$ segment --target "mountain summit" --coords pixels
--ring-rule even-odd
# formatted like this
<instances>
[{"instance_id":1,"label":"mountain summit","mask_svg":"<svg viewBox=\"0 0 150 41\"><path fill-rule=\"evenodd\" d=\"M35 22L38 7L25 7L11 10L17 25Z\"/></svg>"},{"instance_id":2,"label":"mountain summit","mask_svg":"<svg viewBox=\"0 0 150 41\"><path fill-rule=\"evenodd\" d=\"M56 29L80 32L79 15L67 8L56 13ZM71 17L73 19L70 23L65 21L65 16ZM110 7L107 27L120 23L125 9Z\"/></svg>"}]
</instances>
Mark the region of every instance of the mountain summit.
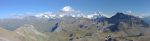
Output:
<instances>
[{"instance_id":1,"label":"mountain summit","mask_svg":"<svg viewBox=\"0 0 150 41\"><path fill-rule=\"evenodd\" d=\"M109 29L113 32L120 31L118 32L123 31L125 34L126 32L128 36L132 36L133 35L137 36L144 33L143 31L145 28L146 26L146 28L149 27L149 24L144 21L140 18L130 15L122 13L118 12L120 13L116 13L116 15L115 15L108 19L108 20L110 24L115 24L109 27Z\"/></svg>"},{"instance_id":2,"label":"mountain summit","mask_svg":"<svg viewBox=\"0 0 150 41\"><path fill-rule=\"evenodd\" d=\"M130 15L118 12L118 13L115 14L117 15L112 16L109 20L110 23L114 23L115 24L119 22L123 22L130 23L142 24L146 25L148 24L141 19L132 15Z\"/></svg>"}]
</instances>

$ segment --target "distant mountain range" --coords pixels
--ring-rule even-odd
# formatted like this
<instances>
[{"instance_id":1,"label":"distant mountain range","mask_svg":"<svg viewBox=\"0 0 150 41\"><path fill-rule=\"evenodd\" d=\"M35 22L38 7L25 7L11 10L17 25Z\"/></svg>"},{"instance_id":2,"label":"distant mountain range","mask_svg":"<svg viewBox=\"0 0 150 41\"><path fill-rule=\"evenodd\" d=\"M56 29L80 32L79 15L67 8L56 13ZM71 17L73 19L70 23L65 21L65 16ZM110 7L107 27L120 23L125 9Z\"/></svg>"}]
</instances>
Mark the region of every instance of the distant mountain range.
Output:
<instances>
[{"instance_id":1,"label":"distant mountain range","mask_svg":"<svg viewBox=\"0 0 150 41\"><path fill-rule=\"evenodd\" d=\"M144 19L130 15L119 12L114 15L115 16L109 17L106 16L106 15L98 13L92 14L91 15L75 14L43 14L32 16L26 16L22 18L6 19L1 19L0 22L0 27L2 28L1 30L5 31L3 32L7 32L7 30L9 31L15 35L12 35L12 37L18 35L17 38L9 38L10 40L13 39L15 41L60 41L58 40L67 41L81 41L88 40L88 39L92 41L99 41L103 38L104 38L104 35L109 34L107 33L114 35L116 37L123 37L128 40L129 37L133 36L137 36L141 37L142 35L146 35L145 36L150 34L149 29L150 29L150 25L149 25L148 21L145 21L146 18ZM115 39L122 40L124 39L117 38ZM136 40L136 38L131 39L134 40ZM1 38L0 39L4 40L5 39ZM2 34L4 33L0 33L0 35ZM6 31L4 30L3 30L4 29L6 29ZM98 34L101 33L100 35ZM148 38L143 38L146 39ZM102 34L103 36L101 36ZM6 37L5 35L4 37Z\"/></svg>"},{"instance_id":2,"label":"distant mountain range","mask_svg":"<svg viewBox=\"0 0 150 41\"><path fill-rule=\"evenodd\" d=\"M109 17L105 15L98 12L97 12L93 14L86 15L81 13L77 14L70 14L70 11L68 15L68 11L67 14L65 11L65 14L41 14L35 15L35 17L44 18L52 18L52 19L65 17L68 16L73 17L77 17L81 18L79 17L85 18L89 18L89 19L93 18L104 17ZM63 11L62 13L64 13Z\"/></svg>"}]
</instances>

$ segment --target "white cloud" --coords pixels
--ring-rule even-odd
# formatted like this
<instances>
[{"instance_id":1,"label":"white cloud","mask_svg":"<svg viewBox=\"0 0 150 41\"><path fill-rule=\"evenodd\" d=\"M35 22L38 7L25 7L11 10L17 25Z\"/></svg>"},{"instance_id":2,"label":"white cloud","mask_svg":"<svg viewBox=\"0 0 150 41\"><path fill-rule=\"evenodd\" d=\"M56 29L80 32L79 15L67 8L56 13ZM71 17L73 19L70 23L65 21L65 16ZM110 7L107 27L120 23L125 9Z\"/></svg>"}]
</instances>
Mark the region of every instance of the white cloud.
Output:
<instances>
[{"instance_id":1,"label":"white cloud","mask_svg":"<svg viewBox=\"0 0 150 41\"><path fill-rule=\"evenodd\" d=\"M66 12L76 11L71 7L69 6L65 6L65 7L61 9L61 11Z\"/></svg>"},{"instance_id":2,"label":"white cloud","mask_svg":"<svg viewBox=\"0 0 150 41\"><path fill-rule=\"evenodd\" d=\"M84 13L79 11L80 10L76 10L70 6L64 6L61 10L60 8L60 12L56 12L57 14L61 14L62 15L63 13L63 17L65 15L76 15Z\"/></svg>"},{"instance_id":3,"label":"white cloud","mask_svg":"<svg viewBox=\"0 0 150 41\"><path fill-rule=\"evenodd\" d=\"M141 18L149 17L150 15L150 14L146 13L141 13L139 14L135 14L135 15L140 17Z\"/></svg>"},{"instance_id":4,"label":"white cloud","mask_svg":"<svg viewBox=\"0 0 150 41\"><path fill-rule=\"evenodd\" d=\"M129 14L130 14L134 13L130 10L128 11L125 12Z\"/></svg>"}]
</instances>

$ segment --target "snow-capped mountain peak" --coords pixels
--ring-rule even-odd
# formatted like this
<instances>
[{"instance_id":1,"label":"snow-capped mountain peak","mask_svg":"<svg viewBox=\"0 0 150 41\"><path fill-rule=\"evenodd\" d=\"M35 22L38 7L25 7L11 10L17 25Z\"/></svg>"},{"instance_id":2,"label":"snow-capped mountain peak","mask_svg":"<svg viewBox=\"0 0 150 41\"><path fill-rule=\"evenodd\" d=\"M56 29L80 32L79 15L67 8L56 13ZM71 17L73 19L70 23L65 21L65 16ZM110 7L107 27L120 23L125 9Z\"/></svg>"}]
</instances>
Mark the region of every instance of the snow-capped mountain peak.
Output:
<instances>
[{"instance_id":1,"label":"snow-capped mountain peak","mask_svg":"<svg viewBox=\"0 0 150 41\"><path fill-rule=\"evenodd\" d=\"M55 18L57 16L54 14L39 14L34 16L37 16L35 17L44 18Z\"/></svg>"},{"instance_id":2,"label":"snow-capped mountain peak","mask_svg":"<svg viewBox=\"0 0 150 41\"><path fill-rule=\"evenodd\" d=\"M61 18L66 16L75 17L76 17L89 18L90 19L98 17L107 17L103 14L99 14L93 13L95 14L84 15L86 14L43 14L35 15L36 17L43 18L54 18L52 19L57 18Z\"/></svg>"},{"instance_id":3,"label":"snow-capped mountain peak","mask_svg":"<svg viewBox=\"0 0 150 41\"><path fill-rule=\"evenodd\" d=\"M87 14L82 13L72 14L58 14L48 13L50 14L47 13L45 14L41 14L35 15L35 17L44 18L53 18L51 19L66 17L64 16L76 17L81 18L79 17L84 18L89 18L90 19L95 18L99 17L97 18L104 17L109 18L104 14L99 13Z\"/></svg>"}]
</instances>

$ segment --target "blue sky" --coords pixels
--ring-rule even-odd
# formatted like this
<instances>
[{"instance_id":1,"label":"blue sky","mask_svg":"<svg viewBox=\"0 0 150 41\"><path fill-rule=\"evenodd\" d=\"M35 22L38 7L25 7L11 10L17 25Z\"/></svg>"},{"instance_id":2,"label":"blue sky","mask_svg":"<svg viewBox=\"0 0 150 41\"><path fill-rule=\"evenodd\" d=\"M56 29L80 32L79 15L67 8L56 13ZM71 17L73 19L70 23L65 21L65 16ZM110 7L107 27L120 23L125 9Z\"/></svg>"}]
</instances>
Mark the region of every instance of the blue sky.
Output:
<instances>
[{"instance_id":1,"label":"blue sky","mask_svg":"<svg viewBox=\"0 0 150 41\"><path fill-rule=\"evenodd\" d=\"M100 11L104 13L105 14L115 14L117 12L131 11L137 14L141 14L146 15L150 14L150 0L0 0L0 18L7 18L11 17L15 15L21 15L26 13L31 12L37 13L50 11L52 12L56 12L63 8L65 6L70 6L75 9L78 10L82 11L83 12L89 12Z\"/></svg>"}]
</instances>

